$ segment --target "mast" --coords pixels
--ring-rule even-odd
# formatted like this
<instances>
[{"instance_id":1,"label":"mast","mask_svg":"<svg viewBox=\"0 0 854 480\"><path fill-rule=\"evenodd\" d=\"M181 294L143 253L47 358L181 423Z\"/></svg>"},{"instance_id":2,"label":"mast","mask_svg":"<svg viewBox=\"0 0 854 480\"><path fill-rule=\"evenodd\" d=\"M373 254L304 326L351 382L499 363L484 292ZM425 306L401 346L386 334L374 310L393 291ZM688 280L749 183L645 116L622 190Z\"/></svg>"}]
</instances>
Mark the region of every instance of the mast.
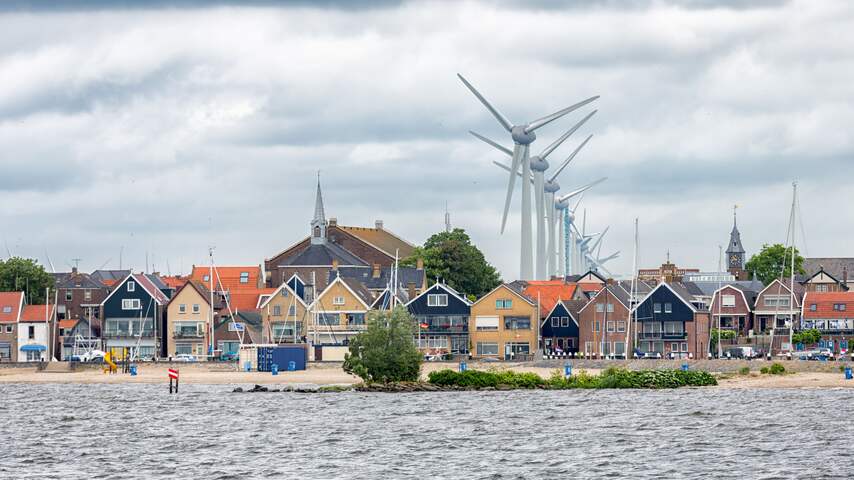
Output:
<instances>
[{"instance_id":1,"label":"mast","mask_svg":"<svg viewBox=\"0 0 854 480\"><path fill-rule=\"evenodd\" d=\"M214 286L213 277L213 247L209 247L209 286L210 312L209 316L210 344L209 355L211 359L213 359L215 348L215 342L214 335L215 337L214 316L214 291L213 284Z\"/></svg>"},{"instance_id":2,"label":"mast","mask_svg":"<svg viewBox=\"0 0 854 480\"><path fill-rule=\"evenodd\" d=\"M627 362L630 358L629 354L630 348L630 334L632 330L632 315L635 315L634 306L636 291L636 276L638 252L638 218L636 218L634 223L635 228L634 241L634 247L631 282L629 304L629 319L628 317L627 322L624 357Z\"/></svg>"},{"instance_id":3,"label":"mast","mask_svg":"<svg viewBox=\"0 0 854 480\"><path fill-rule=\"evenodd\" d=\"M796 209L797 197L797 181L792 181L793 193L791 219L791 227L790 227L792 234L791 241L792 239L790 262L790 291L791 295L790 308L790 312L795 312L794 274L795 240ZM792 352L793 331L794 323L794 314L790 313L789 326L789 352Z\"/></svg>"},{"instance_id":4,"label":"mast","mask_svg":"<svg viewBox=\"0 0 854 480\"><path fill-rule=\"evenodd\" d=\"M719 245L719 259L718 268L719 272L718 279L718 305L717 328L717 333L718 337L717 342L718 358L721 358L722 354L721 335L721 313L722 303L721 294L722 282L720 273L722 272L722 246Z\"/></svg>"}]
</instances>

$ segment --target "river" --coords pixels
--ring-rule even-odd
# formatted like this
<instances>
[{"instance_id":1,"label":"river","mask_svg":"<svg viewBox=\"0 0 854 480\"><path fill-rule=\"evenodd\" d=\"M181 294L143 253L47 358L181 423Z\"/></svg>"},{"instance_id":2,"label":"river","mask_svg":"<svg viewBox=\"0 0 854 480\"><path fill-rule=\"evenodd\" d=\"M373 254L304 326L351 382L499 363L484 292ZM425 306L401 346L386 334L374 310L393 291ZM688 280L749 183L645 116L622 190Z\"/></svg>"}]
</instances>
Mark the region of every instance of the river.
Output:
<instances>
[{"instance_id":1,"label":"river","mask_svg":"<svg viewBox=\"0 0 854 480\"><path fill-rule=\"evenodd\" d=\"M232 394L228 386L182 385L180 394L170 396L164 385L36 385L0 384L0 478L146 479L175 478L233 479L244 478L455 478L478 479L542 478L830 478L854 473L851 440L854 436L850 390L688 389L662 391L554 391L460 392L398 394L357 393L319 394L275 393Z\"/></svg>"}]
</instances>

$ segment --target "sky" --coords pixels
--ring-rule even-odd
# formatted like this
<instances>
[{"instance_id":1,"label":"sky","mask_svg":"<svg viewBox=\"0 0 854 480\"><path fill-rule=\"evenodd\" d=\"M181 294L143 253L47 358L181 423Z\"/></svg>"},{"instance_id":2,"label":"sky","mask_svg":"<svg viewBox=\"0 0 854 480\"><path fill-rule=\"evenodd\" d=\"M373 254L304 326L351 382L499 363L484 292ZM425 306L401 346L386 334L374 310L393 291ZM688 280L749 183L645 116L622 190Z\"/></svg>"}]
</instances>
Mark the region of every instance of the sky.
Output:
<instances>
[{"instance_id":1,"label":"sky","mask_svg":"<svg viewBox=\"0 0 854 480\"><path fill-rule=\"evenodd\" d=\"M766 243L785 243L793 179L798 181L802 224L796 242L807 256L853 256L850 244L854 214L851 208L854 107L854 3L846 1L762 1L414 2L206 2L196 1L112 2L68 1L57 7L21 0L0 5L0 255L28 256L66 272L77 261L82 269L132 267L176 274L206 262L210 245L219 265L257 264L308 235L319 170L327 215L344 225L371 226L380 218L386 227L416 245L443 228L446 203L454 226L464 228L507 281L519 276L519 194L517 190L506 232L498 234L508 177L491 163L506 157L467 134L472 129L510 146L510 137L455 76L461 72L513 123L524 123L596 94L599 100L537 131L535 154L594 108L599 112L549 158L554 167L589 134L595 135L558 179L564 192L606 175L609 180L589 191L581 204L588 232L610 227L601 253L622 252L607 268L618 275L632 271L634 218L639 218L639 267L655 267L669 257L680 266L717 270L719 245L727 245L736 203L742 240L749 256Z\"/></svg>"}]
</instances>

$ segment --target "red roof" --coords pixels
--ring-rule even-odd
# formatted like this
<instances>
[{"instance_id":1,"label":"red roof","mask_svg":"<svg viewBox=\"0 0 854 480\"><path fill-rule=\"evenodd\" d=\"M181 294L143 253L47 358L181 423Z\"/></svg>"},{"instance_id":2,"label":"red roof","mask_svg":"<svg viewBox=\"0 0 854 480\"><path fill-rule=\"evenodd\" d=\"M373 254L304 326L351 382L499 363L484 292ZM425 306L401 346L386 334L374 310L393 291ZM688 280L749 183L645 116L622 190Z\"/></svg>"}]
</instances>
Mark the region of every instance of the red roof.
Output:
<instances>
[{"instance_id":1,"label":"red roof","mask_svg":"<svg viewBox=\"0 0 854 480\"><path fill-rule=\"evenodd\" d=\"M850 291L846 292L807 292L804 301L804 318L811 319L835 319L854 318L854 292ZM835 305L845 305L844 310L839 310L834 308ZM815 312L812 309L812 305L816 306Z\"/></svg>"},{"instance_id":2,"label":"red roof","mask_svg":"<svg viewBox=\"0 0 854 480\"><path fill-rule=\"evenodd\" d=\"M44 305L25 305L22 311L20 321L23 322L45 322L52 318L53 310L52 306Z\"/></svg>"},{"instance_id":3,"label":"red roof","mask_svg":"<svg viewBox=\"0 0 854 480\"><path fill-rule=\"evenodd\" d=\"M585 292L597 292L606 286L604 283L590 282L585 282L581 283L578 283L578 288Z\"/></svg>"},{"instance_id":4,"label":"red roof","mask_svg":"<svg viewBox=\"0 0 854 480\"><path fill-rule=\"evenodd\" d=\"M24 296L24 292L0 292L0 323L14 323L18 321L20 311Z\"/></svg>"},{"instance_id":5,"label":"red roof","mask_svg":"<svg viewBox=\"0 0 854 480\"><path fill-rule=\"evenodd\" d=\"M229 299L230 304L232 311L243 311L254 310L258 308L258 303L259 297L263 294L272 294L277 289L271 288L256 289L249 291L240 291L236 293L231 293Z\"/></svg>"},{"instance_id":6,"label":"red roof","mask_svg":"<svg viewBox=\"0 0 854 480\"><path fill-rule=\"evenodd\" d=\"M79 319L63 319L58 322L58 325L60 329L69 330L74 328L77 323L78 323Z\"/></svg>"},{"instance_id":7,"label":"red roof","mask_svg":"<svg viewBox=\"0 0 854 480\"><path fill-rule=\"evenodd\" d=\"M214 289L217 291L228 291L234 293L242 291L250 291L257 290L261 275L261 269L259 265L245 266L215 267L214 272L214 279L219 279L215 284L218 288ZM206 266L194 266L190 278L201 282L206 288L211 289L209 275L210 271L210 267ZM242 277L245 281L241 282Z\"/></svg>"},{"instance_id":8,"label":"red roof","mask_svg":"<svg viewBox=\"0 0 854 480\"><path fill-rule=\"evenodd\" d=\"M160 277L163 282L168 286L173 288L177 291L186 284L190 277L184 277L177 275L175 276L164 276Z\"/></svg>"},{"instance_id":9,"label":"red roof","mask_svg":"<svg viewBox=\"0 0 854 480\"><path fill-rule=\"evenodd\" d=\"M523 293L527 296L535 300L539 297L540 305L540 315L544 317L549 314L559 300L567 301L571 300L576 289L577 285L574 283L567 283L562 280L550 280L546 281L528 281Z\"/></svg>"}]
</instances>

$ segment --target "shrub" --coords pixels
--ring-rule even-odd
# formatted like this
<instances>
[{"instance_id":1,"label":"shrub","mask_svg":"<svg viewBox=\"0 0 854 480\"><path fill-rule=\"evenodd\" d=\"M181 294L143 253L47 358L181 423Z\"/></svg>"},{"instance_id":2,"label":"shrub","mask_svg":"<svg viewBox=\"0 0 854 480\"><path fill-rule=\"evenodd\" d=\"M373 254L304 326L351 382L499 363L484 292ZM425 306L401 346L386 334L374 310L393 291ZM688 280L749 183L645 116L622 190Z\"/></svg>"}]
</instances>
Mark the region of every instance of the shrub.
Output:
<instances>
[{"instance_id":1,"label":"shrub","mask_svg":"<svg viewBox=\"0 0 854 480\"><path fill-rule=\"evenodd\" d=\"M803 330L794 334L793 333L792 341L796 344L811 345L815 344L819 342L821 338L821 332L816 329L810 329L806 330Z\"/></svg>"},{"instance_id":2,"label":"shrub","mask_svg":"<svg viewBox=\"0 0 854 480\"><path fill-rule=\"evenodd\" d=\"M420 369L423 357L412 340L414 322L407 310L403 307L398 307L392 312L376 312L369 315L367 330L356 335L350 342L343 366L345 372L355 374L367 382L380 382L417 381L420 376Z\"/></svg>"},{"instance_id":3,"label":"shrub","mask_svg":"<svg viewBox=\"0 0 854 480\"><path fill-rule=\"evenodd\" d=\"M769 372L769 368L767 367L761 367L760 372L762 374L768 374Z\"/></svg>"},{"instance_id":4,"label":"shrub","mask_svg":"<svg viewBox=\"0 0 854 480\"><path fill-rule=\"evenodd\" d=\"M749 375L750 373L750 368L746 366L744 367L742 367L739 371L740 375Z\"/></svg>"},{"instance_id":5,"label":"shrub","mask_svg":"<svg viewBox=\"0 0 854 480\"><path fill-rule=\"evenodd\" d=\"M784 374L786 371L785 367L781 364L775 362L770 366L769 371L770 374L777 375Z\"/></svg>"},{"instance_id":6,"label":"shrub","mask_svg":"<svg viewBox=\"0 0 854 480\"><path fill-rule=\"evenodd\" d=\"M547 381L532 373L518 373L510 371L496 372L486 372L471 370L459 373L451 370L432 372L428 376L430 383L442 386L456 385L461 387L480 388L506 385L515 388L529 389L543 387L554 389L651 389L676 388L686 386L703 386L716 385L717 381L710 373L701 371L659 370L631 371L624 368L616 368L612 367L605 370L597 376L593 376L582 370L569 378L564 378L560 371L554 371Z\"/></svg>"}]
</instances>

